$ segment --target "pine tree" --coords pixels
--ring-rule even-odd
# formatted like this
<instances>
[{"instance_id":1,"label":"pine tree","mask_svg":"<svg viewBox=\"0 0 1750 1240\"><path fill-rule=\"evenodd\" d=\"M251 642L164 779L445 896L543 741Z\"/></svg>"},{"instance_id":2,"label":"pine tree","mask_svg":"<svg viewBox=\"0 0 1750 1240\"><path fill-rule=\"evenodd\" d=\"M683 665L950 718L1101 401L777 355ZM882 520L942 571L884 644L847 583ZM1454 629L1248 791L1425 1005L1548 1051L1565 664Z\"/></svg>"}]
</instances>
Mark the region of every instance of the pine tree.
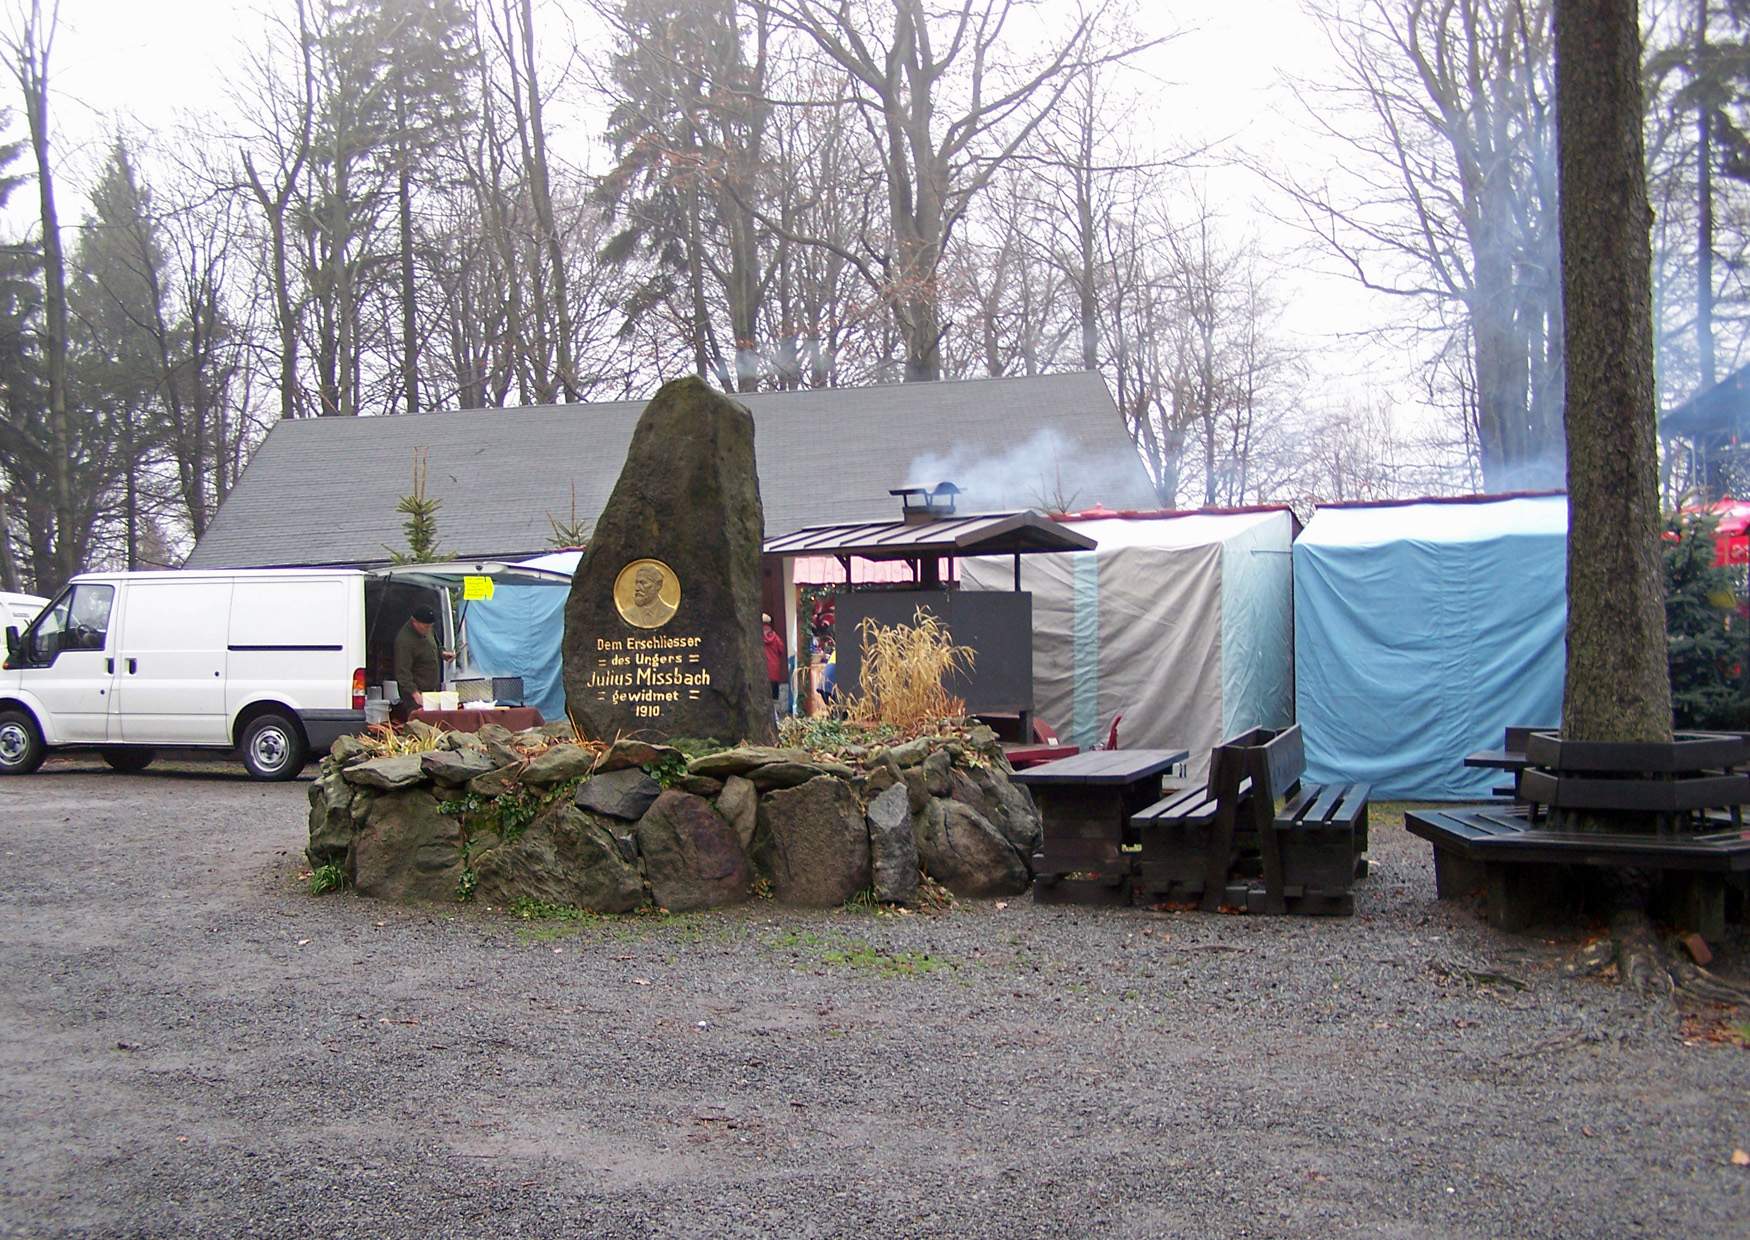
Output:
<instances>
[{"instance_id":1,"label":"pine tree","mask_svg":"<svg viewBox=\"0 0 1750 1240\"><path fill-rule=\"evenodd\" d=\"M1732 570L1715 563L1715 516L1671 514L1666 521L1664 565L1672 706L1678 728L1738 727L1747 710L1742 668L1745 656L1746 627L1736 608Z\"/></svg>"},{"instance_id":2,"label":"pine tree","mask_svg":"<svg viewBox=\"0 0 1750 1240\"><path fill-rule=\"evenodd\" d=\"M402 552L389 548L392 562L396 564L428 563L453 558L447 553L439 550L436 515L442 504L442 500L429 497L426 493L427 462L425 449L417 449L413 455L412 489L397 502L395 509L405 517L402 528L408 544L408 551Z\"/></svg>"}]
</instances>

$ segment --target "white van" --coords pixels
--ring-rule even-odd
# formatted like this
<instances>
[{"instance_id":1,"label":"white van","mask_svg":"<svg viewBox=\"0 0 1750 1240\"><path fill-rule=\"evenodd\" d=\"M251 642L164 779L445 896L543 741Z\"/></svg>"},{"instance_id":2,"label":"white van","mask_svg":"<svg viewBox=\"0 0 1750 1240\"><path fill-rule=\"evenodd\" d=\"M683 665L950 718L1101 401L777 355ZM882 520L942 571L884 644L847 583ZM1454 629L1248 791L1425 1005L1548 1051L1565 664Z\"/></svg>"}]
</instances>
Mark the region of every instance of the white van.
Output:
<instances>
[{"instance_id":1,"label":"white van","mask_svg":"<svg viewBox=\"0 0 1750 1240\"><path fill-rule=\"evenodd\" d=\"M363 728L367 701L391 674L394 639L417 604L429 604L439 611L438 641L455 649L456 620L450 600L466 577L568 585L565 575L480 562L373 570L317 569L95 573L80 575L28 627L7 626L7 660L0 667L0 775L35 771L49 750L94 748L118 771L142 771L161 749L236 750L252 777L267 780L290 779L340 736Z\"/></svg>"},{"instance_id":2,"label":"white van","mask_svg":"<svg viewBox=\"0 0 1750 1240\"><path fill-rule=\"evenodd\" d=\"M21 630L28 625L50 600L43 597L20 593L0 592L0 630L9 625L17 625Z\"/></svg>"}]
</instances>

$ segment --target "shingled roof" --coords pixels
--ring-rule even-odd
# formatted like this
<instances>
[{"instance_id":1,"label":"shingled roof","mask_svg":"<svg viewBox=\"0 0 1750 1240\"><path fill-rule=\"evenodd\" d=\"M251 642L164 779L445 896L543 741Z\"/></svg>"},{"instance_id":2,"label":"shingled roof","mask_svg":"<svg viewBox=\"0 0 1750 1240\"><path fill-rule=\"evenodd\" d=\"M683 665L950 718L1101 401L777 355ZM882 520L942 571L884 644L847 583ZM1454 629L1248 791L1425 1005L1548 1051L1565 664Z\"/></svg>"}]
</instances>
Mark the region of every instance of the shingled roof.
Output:
<instances>
[{"instance_id":1,"label":"shingled roof","mask_svg":"<svg viewBox=\"0 0 1750 1240\"><path fill-rule=\"evenodd\" d=\"M413 453L427 450L427 494L444 502L437 521L443 550L463 558L524 556L547 550L552 536L549 513L568 520L574 484L579 517L594 518L618 477L643 401L282 421L267 436L186 563L197 568L380 564L405 543L394 504L408 489ZM898 511L890 489L916 482L956 481L965 489L964 508L1055 507L1061 501L1122 507L1154 503L1149 482L1102 379L1094 373L756 394L738 397L753 413L767 537L830 522L891 519Z\"/></svg>"}]
</instances>

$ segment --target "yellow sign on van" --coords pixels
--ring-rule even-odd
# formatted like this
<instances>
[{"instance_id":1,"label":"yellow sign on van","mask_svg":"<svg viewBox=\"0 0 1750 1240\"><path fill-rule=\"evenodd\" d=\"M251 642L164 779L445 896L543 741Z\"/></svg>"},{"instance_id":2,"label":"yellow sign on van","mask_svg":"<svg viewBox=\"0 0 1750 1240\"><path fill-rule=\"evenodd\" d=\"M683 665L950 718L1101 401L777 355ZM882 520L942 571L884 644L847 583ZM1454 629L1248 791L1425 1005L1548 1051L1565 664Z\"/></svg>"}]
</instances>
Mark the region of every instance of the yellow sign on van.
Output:
<instances>
[{"instance_id":1,"label":"yellow sign on van","mask_svg":"<svg viewBox=\"0 0 1750 1240\"><path fill-rule=\"evenodd\" d=\"M463 601L490 601L494 596L494 582L492 578L483 576L463 576Z\"/></svg>"}]
</instances>

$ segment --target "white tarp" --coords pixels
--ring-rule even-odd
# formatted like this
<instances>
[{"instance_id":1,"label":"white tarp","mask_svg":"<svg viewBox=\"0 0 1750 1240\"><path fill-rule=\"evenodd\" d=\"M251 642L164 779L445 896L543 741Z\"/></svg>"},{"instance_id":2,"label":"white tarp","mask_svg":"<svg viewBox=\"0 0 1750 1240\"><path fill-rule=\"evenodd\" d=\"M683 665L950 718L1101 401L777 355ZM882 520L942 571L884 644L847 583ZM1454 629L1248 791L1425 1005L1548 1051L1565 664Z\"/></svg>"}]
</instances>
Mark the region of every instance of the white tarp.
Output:
<instances>
[{"instance_id":1,"label":"white tarp","mask_svg":"<svg viewBox=\"0 0 1750 1240\"><path fill-rule=\"evenodd\" d=\"M1205 771L1209 749L1226 736L1256 726L1282 727L1293 721L1291 554L1293 519L1286 509L1243 513L1196 513L1164 517L1113 517L1073 522L1072 528L1097 540L1096 551L1022 556L1022 588L1033 595L1034 709L1065 741L1087 748L1105 738L1114 717L1121 714L1120 743L1123 748L1185 748L1193 775ZM1012 590L1013 559L991 556L961 562L965 589Z\"/></svg>"}]
</instances>

